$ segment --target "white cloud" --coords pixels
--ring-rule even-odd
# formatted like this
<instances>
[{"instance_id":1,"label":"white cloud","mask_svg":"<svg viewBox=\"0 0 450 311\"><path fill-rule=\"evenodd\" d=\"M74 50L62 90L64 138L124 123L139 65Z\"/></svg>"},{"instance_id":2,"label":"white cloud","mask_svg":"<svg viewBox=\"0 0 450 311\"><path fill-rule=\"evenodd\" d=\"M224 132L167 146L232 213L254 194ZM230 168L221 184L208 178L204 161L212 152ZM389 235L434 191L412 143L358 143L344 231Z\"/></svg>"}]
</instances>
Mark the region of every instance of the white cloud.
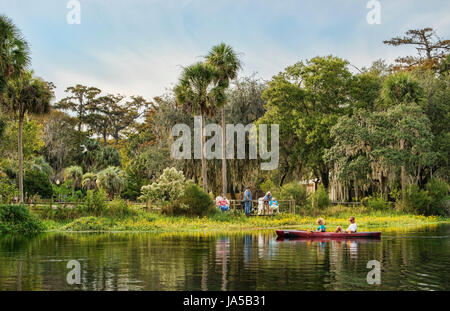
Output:
<instances>
[{"instance_id":1,"label":"white cloud","mask_svg":"<svg viewBox=\"0 0 450 311\"><path fill-rule=\"evenodd\" d=\"M175 84L183 66L195 62L196 58L192 55L199 55L199 52L183 50L175 47L167 48L158 47L137 51L126 49L96 53L92 53L91 57L94 57L95 68L79 71L72 67L50 71L46 75L47 79L54 82L57 86L56 94L58 99L64 96L64 88L78 83L90 86L96 86L106 93L118 93L129 96L134 95L140 95L150 99L163 93Z\"/></svg>"}]
</instances>

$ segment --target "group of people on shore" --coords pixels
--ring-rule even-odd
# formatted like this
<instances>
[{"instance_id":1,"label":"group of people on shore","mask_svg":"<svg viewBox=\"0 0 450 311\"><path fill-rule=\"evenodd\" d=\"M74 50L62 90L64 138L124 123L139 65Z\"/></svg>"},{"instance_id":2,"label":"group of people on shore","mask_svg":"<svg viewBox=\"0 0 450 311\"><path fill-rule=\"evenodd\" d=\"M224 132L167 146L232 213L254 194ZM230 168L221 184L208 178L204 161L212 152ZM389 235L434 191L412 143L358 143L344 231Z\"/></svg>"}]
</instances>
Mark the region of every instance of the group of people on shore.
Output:
<instances>
[{"instance_id":1,"label":"group of people on shore","mask_svg":"<svg viewBox=\"0 0 450 311\"><path fill-rule=\"evenodd\" d=\"M269 190L264 196L258 199L258 215L264 214L265 215L270 214L279 213L279 204L277 200L272 195ZM250 215L252 206L252 200L251 189L248 185L243 195L244 211L247 216Z\"/></svg>"},{"instance_id":2,"label":"group of people on shore","mask_svg":"<svg viewBox=\"0 0 450 311\"><path fill-rule=\"evenodd\" d=\"M258 215L264 214L265 215L270 214L279 213L279 204L277 200L273 196L269 190L264 196L258 199ZM252 206L252 196L250 187L246 187L243 196L244 211L247 216L249 216L251 212ZM224 195L216 197L216 207L223 212L230 210L230 202L227 198L225 194Z\"/></svg>"}]
</instances>

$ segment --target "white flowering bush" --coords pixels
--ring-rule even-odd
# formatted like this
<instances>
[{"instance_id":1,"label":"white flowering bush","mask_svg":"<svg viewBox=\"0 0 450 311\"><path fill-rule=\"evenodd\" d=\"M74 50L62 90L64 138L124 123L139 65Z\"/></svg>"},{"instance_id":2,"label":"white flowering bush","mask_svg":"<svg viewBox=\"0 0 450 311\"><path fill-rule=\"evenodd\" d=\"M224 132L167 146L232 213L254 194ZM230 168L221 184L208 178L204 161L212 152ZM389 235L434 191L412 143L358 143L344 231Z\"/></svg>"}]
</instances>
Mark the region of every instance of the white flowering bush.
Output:
<instances>
[{"instance_id":1,"label":"white flowering bush","mask_svg":"<svg viewBox=\"0 0 450 311\"><path fill-rule=\"evenodd\" d=\"M172 202L178 199L184 192L186 184L184 175L182 171L178 171L176 168L172 167L173 168L166 168L156 182L142 187L141 190L142 195L139 198L139 200L149 202Z\"/></svg>"}]
</instances>

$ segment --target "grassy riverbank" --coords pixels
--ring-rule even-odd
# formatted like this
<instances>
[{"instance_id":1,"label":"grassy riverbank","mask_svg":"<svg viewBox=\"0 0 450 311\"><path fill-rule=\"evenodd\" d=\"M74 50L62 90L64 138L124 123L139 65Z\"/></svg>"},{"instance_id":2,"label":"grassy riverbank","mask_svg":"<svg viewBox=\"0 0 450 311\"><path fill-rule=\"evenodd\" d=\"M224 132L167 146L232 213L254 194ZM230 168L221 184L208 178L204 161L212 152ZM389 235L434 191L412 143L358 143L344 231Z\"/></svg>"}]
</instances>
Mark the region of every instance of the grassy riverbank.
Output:
<instances>
[{"instance_id":1,"label":"grassy riverbank","mask_svg":"<svg viewBox=\"0 0 450 311\"><path fill-rule=\"evenodd\" d=\"M103 217L96 217L92 216L79 218L71 221L42 220L47 231L129 231L165 233L176 232L230 232L249 231L265 229L288 228L313 229L317 227L316 220L319 216L325 218L327 229L332 231L337 225L347 226L349 216L354 214L360 231L373 230L385 231L407 229L427 225L450 222L450 218L418 216L391 211L372 211L365 208L354 208L334 207L323 213L314 213L317 215L299 215L281 214L276 216L262 217L246 217L240 214L223 214L219 213L200 218L186 217L170 217L156 213L139 211L134 215L121 218Z\"/></svg>"}]
</instances>

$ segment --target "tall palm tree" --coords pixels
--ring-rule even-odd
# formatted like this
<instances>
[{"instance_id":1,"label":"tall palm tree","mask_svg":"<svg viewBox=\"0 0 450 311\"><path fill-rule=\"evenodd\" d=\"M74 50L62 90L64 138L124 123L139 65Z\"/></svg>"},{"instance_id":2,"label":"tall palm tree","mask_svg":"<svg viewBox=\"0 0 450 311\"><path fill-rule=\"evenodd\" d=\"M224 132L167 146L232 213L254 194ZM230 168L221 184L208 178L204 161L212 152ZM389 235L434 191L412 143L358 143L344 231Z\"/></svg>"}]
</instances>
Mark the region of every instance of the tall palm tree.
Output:
<instances>
[{"instance_id":1,"label":"tall palm tree","mask_svg":"<svg viewBox=\"0 0 450 311\"><path fill-rule=\"evenodd\" d=\"M1 100L1 95L9 79L16 77L30 64L30 54L28 44L23 38L19 30L8 17L0 14L0 102Z\"/></svg>"},{"instance_id":2,"label":"tall palm tree","mask_svg":"<svg viewBox=\"0 0 450 311\"><path fill-rule=\"evenodd\" d=\"M54 95L53 90L54 86L50 83L46 82L39 78L34 78L32 72L23 72L22 74L15 78L8 81L4 91L3 100L7 109L19 123L18 134L18 151L19 173L19 202L23 203L24 200L23 195L23 124L26 113L35 114L44 114L49 112L50 107L50 103Z\"/></svg>"},{"instance_id":3,"label":"tall palm tree","mask_svg":"<svg viewBox=\"0 0 450 311\"><path fill-rule=\"evenodd\" d=\"M207 116L212 116L216 113L217 107L220 107L224 101L224 88L217 83L219 75L219 73L214 66L203 62L199 62L184 68L178 83L174 90L178 104L183 106L184 109L194 115L200 112L201 120L201 153L203 189L208 192L207 179L207 170L204 152L205 139L204 134L204 118Z\"/></svg>"},{"instance_id":4,"label":"tall palm tree","mask_svg":"<svg viewBox=\"0 0 450 311\"><path fill-rule=\"evenodd\" d=\"M242 66L237 54L231 46L221 43L221 44L214 46L206 57L207 62L215 67L219 73L218 79L220 80L217 82L225 88L228 88L230 81L236 78L239 70ZM222 135L222 192L225 196L227 193L227 176L226 153L226 136L225 113L225 104L224 104L221 111Z\"/></svg>"}]
</instances>

